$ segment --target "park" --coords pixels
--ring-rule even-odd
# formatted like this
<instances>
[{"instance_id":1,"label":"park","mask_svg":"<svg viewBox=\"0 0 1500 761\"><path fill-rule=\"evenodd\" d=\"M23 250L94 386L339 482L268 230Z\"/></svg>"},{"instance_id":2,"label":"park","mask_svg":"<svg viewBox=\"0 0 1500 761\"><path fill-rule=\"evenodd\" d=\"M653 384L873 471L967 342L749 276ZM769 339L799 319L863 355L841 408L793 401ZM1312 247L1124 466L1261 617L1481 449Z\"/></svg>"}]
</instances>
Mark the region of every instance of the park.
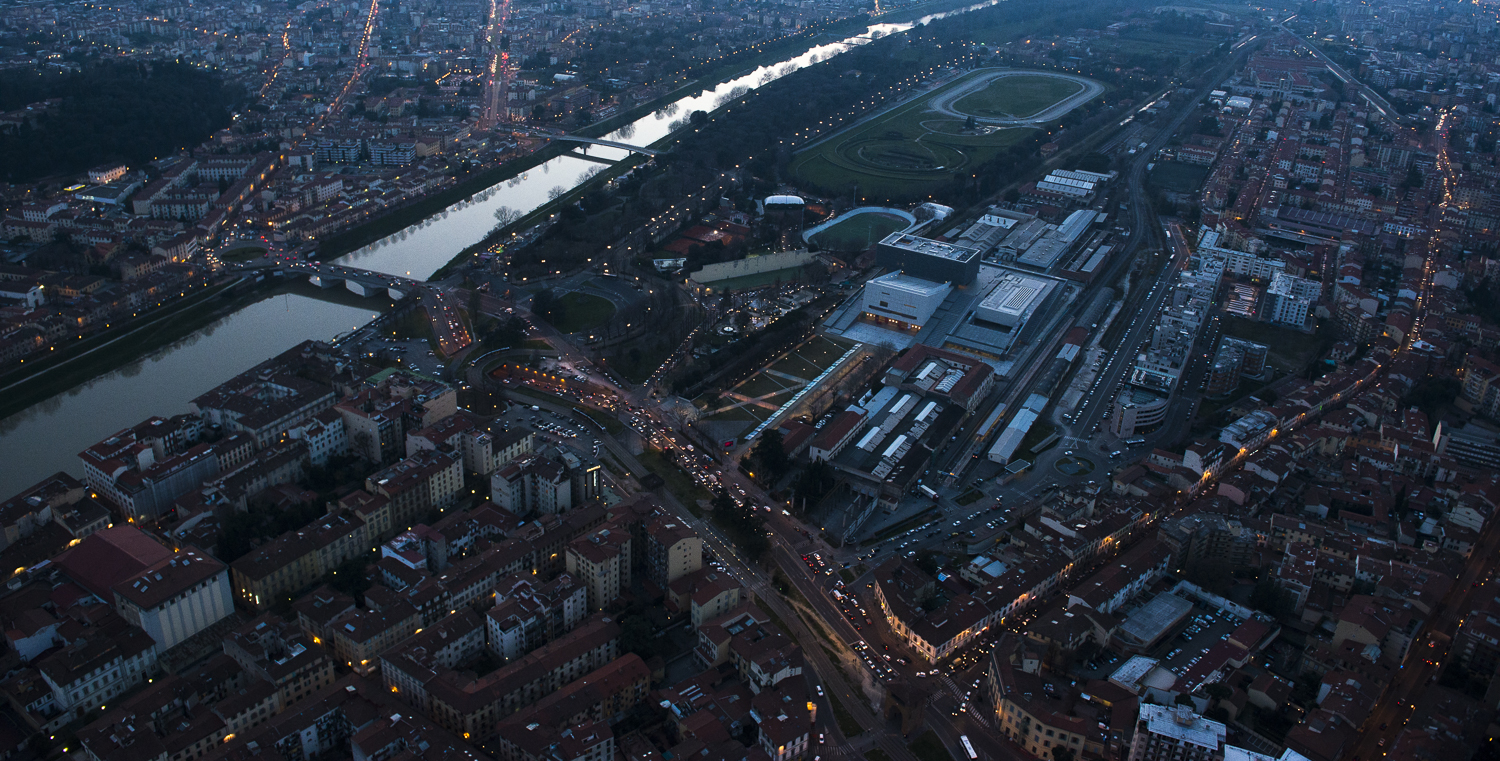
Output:
<instances>
[{"instance_id":1,"label":"park","mask_svg":"<svg viewBox=\"0 0 1500 761\"><path fill-rule=\"evenodd\" d=\"M969 171L1104 91L1102 84L1079 76L1055 72L981 68L816 141L799 151L792 160L792 171L800 182L828 193L840 193L855 189L861 200L905 201L924 196L959 172Z\"/></svg>"}]
</instances>

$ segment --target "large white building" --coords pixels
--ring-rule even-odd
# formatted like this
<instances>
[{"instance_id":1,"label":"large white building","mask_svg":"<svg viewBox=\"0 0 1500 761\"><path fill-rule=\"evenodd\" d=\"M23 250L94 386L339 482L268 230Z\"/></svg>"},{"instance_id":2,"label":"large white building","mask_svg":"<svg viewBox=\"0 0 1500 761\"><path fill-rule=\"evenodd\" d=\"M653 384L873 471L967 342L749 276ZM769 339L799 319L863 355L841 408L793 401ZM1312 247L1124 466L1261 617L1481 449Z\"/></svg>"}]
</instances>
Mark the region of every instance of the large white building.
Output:
<instances>
[{"instance_id":1,"label":"large white building","mask_svg":"<svg viewBox=\"0 0 1500 761\"><path fill-rule=\"evenodd\" d=\"M1007 273L997 280L993 288L975 308L974 316L981 320L1013 329L1020 327L1045 300L1055 284L1047 280L1014 273Z\"/></svg>"},{"instance_id":2,"label":"large white building","mask_svg":"<svg viewBox=\"0 0 1500 761\"><path fill-rule=\"evenodd\" d=\"M1127 761L1215 761L1221 757L1227 734L1226 726L1222 723L1206 719L1185 706L1165 706L1144 704L1139 707L1138 720Z\"/></svg>"},{"instance_id":3,"label":"large white building","mask_svg":"<svg viewBox=\"0 0 1500 761\"><path fill-rule=\"evenodd\" d=\"M864 287L864 312L879 319L894 321L917 328L923 326L948 296L953 287L950 283L929 281L898 272L893 272L871 280Z\"/></svg>"},{"instance_id":4,"label":"large white building","mask_svg":"<svg viewBox=\"0 0 1500 761\"><path fill-rule=\"evenodd\" d=\"M1117 397L1111 414L1110 425L1111 433L1118 438L1128 438L1134 436L1137 431L1159 425L1165 418L1169 404L1168 398L1138 388L1127 388Z\"/></svg>"},{"instance_id":5,"label":"large white building","mask_svg":"<svg viewBox=\"0 0 1500 761\"><path fill-rule=\"evenodd\" d=\"M227 565L191 546L113 586L114 602L120 615L149 634L160 651L165 651L223 619L233 612L233 596Z\"/></svg>"},{"instance_id":6,"label":"large white building","mask_svg":"<svg viewBox=\"0 0 1500 761\"><path fill-rule=\"evenodd\" d=\"M1282 273L1276 273L1267 289L1267 296L1263 318L1265 321L1290 325L1300 328L1305 326L1311 314L1312 308L1321 296L1321 282Z\"/></svg>"}]
</instances>

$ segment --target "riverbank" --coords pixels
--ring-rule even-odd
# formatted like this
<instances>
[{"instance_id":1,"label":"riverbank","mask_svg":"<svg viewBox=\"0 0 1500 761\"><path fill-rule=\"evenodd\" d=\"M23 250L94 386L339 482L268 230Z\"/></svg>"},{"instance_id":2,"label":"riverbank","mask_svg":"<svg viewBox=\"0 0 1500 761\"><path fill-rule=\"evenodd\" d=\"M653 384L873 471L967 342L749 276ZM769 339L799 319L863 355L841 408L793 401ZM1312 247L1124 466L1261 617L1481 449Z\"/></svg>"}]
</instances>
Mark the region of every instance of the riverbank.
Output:
<instances>
[{"instance_id":1,"label":"riverbank","mask_svg":"<svg viewBox=\"0 0 1500 761\"><path fill-rule=\"evenodd\" d=\"M203 291L141 321L102 333L38 364L38 368L10 373L0 378L0 421L102 375L117 370L252 304L285 291L337 302L344 300L327 298L323 291L305 283L266 278L263 282L235 281L209 286ZM364 302L353 294L347 294L350 301Z\"/></svg>"},{"instance_id":2,"label":"riverbank","mask_svg":"<svg viewBox=\"0 0 1500 761\"><path fill-rule=\"evenodd\" d=\"M687 74L665 94L574 132L581 137L603 137L682 100L697 90L710 90L761 68L800 54L828 41L821 38L842 39L867 28L871 24L899 23L927 15L971 6L969 0L935 0L873 18L861 15L804 30L755 47ZM490 188L567 154L574 146L557 140L533 153L491 168L472 172L447 189L371 221L329 237L319 245L313 257L321 261L339 258L400 232ZM560 207L560 202L571 202L580 196L572 194L542 204L519 221L489 235L486 240L495 241L494 233L508 233L522 228ZM634 156L613 166L599 176L605 180L625 172L639 161ZM453 259L438 272L450 271ZM454 257L460 260L473 249Z\"/></svg>"}]
</instances>

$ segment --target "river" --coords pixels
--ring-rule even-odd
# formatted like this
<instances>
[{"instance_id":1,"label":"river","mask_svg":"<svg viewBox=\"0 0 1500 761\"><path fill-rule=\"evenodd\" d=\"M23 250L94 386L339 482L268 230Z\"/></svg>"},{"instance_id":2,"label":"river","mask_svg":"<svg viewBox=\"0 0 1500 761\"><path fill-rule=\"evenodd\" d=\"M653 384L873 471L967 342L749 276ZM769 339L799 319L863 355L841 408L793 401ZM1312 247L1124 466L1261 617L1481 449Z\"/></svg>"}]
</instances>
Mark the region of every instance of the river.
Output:
<instances>
[{"instance_id":1,"label":"river","mask_svg":"<svg viewBox=\"0 0 1500 761\"><path fill-rule=\"evenodd\" d=\"M371 298L369 307L351 306L288 292L276 292L144 357L0 421L0 499L4 499L60 470L82 475L77 453L115 432L155 415L166 417L188 411L188 401L266 359L311 338L327 340L366 323L389 303Z\"/></svg>"},{"instance_id":2,"label":"river","mask_svg":"<svg viewBox=\"0 0 1500 761\"><path fill-rule=\"evenodd\" d=\"M605 169L604 164L563 155L550 160L517 177L502 182L419 223L339 259L339 264L424 280L467 247L482 240L496 225L495 212L503 206L525 215ZM697 110L712 111L728 100L857 45L867 43L874 36L887 36L945 16L967 12L995 4L998 0L925 16L913 22L871 25L863 33L837 42L816 46L797 56L765 67L680 99L602 138L631 145L647 146L671 133L675 125ZM614 161L627 157L626 150L589 144L588 155Z\"/></svg>"},{"instance_id":3,"label":"river","mask_svg":"<svg viewBox=\"0 0 1500 761\"><path fill-rule=\"evenodd\" d=\"M369 307L349 306L293 293L278 292L147 356L0 421L0 500L60 470L81 474L77 453L115 432L154 415L168 416L184 412L193 398L267 358L308 339L327 340L369 320L386 302L371 298ZM495 227L495 210L506 206L524 215L604 169L601 163L561 156L490 188L396 234L341 258L339 264L424 280ZM863 34L814 47L801 54L680 99L604 137L608 140L645 147L666 136L695 110L714 111L722 102L855 46L939 18L992 5L1000 0L990 1L904 23L870 25ZM589 155L617 161L628 154L623 149L589 145Z\"/></svg>"}]
</instances>

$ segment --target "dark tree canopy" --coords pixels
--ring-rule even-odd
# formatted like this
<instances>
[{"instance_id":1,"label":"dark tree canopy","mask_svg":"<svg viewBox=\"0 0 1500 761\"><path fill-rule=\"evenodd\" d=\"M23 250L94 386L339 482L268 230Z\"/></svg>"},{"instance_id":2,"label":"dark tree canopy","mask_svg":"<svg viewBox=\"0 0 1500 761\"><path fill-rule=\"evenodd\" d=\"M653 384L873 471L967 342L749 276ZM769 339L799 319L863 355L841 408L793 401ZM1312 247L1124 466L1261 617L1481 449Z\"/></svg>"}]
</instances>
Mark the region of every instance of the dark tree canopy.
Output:
<instances>
[{"instance_id":1,"label":"dark tree canopy","mask_svg":"<svg viewBox=\"0 0 1500 761\"><path fill-rule=\"evenodd\" d=\"M23 182L59 174L79 172L108 161L123 161L137 166L185 148L194 147L231 122L230 111L239 93L211 72L181 63L102 62L88 66L80 72L40 75L30 69L0 73L0 110L9 110L56 97L62 100L57 110L12 133L0 135L0 176L10 181Z\"/></svg>"}]
</instances>

